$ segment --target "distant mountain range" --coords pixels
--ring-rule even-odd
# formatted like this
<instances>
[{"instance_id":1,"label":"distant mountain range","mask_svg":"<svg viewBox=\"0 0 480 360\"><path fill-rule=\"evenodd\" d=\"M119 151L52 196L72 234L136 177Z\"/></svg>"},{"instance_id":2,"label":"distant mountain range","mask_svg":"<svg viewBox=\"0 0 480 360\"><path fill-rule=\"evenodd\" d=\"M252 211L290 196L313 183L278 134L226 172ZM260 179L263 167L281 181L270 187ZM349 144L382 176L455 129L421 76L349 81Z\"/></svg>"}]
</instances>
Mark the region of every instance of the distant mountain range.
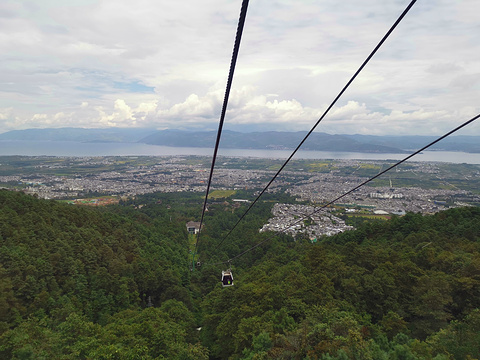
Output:
<instances>
[{"instance_id":1,"label":"distant mountain range","mask_svg":"<svg viewBox=\"0 0 480 360\"><path fill-rule=\"evenodd\" d=\"M257 149L282 149L292 150L297 147L300 142L308 132L261 132L243 133L231 131L223 131L220 146L224 148ZM372 144L362 142L339 135L331 135L324 133L312 133L308 140L302 145L302 150L353 152L397 153L403 153L402 149L386 145ZM206 147L214 147L216 136L216 131L204 132L189 132L173 130L165 130L157 132L142 139L141 142L154 145L177 146Z\"/></svg>"},{"instance_id":2,"label":"distant mountain range","mask_svg":"<svg viewBox=\"0 0 480 360\"><path fill-rule=\"evenodd\" d=\"M118 128L96 129L70 128L60 128L58 129L38 129L16 130L0 134L0 140L47 141L107 142L130 142L177 147L213 147L215 143L216 131L203 131L159 130L144 128ZM306 150L341 152L385 153L404 153L421 148L437 138L433 136L380 136L358 135L332 135L324 133L312 133L301 149ZM224 148L257 149L280 149L293 150L305 136L307 132L278 132L274 131L245 133L232 131L223 131L220 146ZM475 153L480 153L480 136L450 136L429 149L433 150L456 151Z\"/></svg>"},{"instance_id":3,"label":"distant mountain range","mask_svg":"<svg viewBox=\"0 0 480 360\"><path fill-rule=\"evenodd\" d=\"M381 136L359 135L342 135L344 136L358 141L375 145L386 145L400 148L406 150L417 150L436 140L439 137L433 136ZM468 136L460 135L458 136L451 136L446 138L429 148L429 150L454 151L459 151L471 153L480 153L480 136Z\"/></svg>"}]
</instances>

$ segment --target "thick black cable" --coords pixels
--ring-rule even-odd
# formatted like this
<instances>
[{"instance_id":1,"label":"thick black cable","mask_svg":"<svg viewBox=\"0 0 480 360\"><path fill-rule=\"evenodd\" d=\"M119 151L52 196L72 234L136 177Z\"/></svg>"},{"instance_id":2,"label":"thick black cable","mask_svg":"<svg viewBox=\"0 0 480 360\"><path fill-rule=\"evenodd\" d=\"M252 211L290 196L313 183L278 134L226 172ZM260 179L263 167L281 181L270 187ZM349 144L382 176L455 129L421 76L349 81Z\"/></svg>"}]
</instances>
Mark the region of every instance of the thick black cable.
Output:
<instances>
[{"instance_id":1,"label":"thick black cable","mask_svg":"<svg viewBox=\"0 0 480 360\"><path fill-rule=\"evenodd\" d=\"M193 254L193 263L198 248L199 240L207 204L208 196L211 184L213 174L223 126L228 102L230 92L233 79L234 72L239 51L242 34L246 17L249 0L243 0L239 19L236 34L234 46L229 72L220 119L212 161L205 197L202 212L200 224L200 232L198 233L195 245L195 250Z\"/></svg>"},{"instance_id":2,"label":"thick black cable","mask_svg":"<svg viewBox=\"0 0 480 360\"><path fill-rule=\"evenodd\" d=\"M284 232L291 227L301 222L327 207L333 204L339 200L355 191L364 186L368 183L379 177L389 171L423 151L440 141L480 118L480 113L474 117L430 143L401 160L384 170L353 188L327 203L328 204L323 205L312 212L308 215L300 219L286 227L286 228L280 232ZM250 251L256 248L266 242L273 239L273 237L270 237L237 255L225 261L205 265L216 265L228 263L240 257Z\"/></svg>"},{"instance_id":3,"label":"thick black cable","mask_svg":"<svg viewBox=\"0 0 480 360\"><path fill-rule=\"evenodd\" d=\"M332 108L354 80L367 64L405 16L413 6L417 0L412 0L410 3L380 41L374 49L347 83L318 120L300 143L265 187L240 218L234 226L218 244L215 249L218 249L225 240L234 230L260 198L273 182L288 163L311 134Z\"/></svg>"}]
</instances>

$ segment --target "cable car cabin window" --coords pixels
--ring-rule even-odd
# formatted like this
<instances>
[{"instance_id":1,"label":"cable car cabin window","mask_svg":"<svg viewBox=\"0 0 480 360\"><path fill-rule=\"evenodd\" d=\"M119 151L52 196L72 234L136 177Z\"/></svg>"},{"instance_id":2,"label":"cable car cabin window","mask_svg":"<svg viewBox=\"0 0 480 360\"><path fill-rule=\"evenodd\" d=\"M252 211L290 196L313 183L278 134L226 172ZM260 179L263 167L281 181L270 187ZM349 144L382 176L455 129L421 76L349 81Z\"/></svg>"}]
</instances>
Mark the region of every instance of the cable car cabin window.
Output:
<instances>
[{"instance_id":1,"label":"cable car cabin window","mask_svg":"<svg viewBox=\"0 0 480 360\"><path fill-rule=\"evenodd\" d=\"M228 271L222 271L222 286L224 287L228 286L232 286L234 285L233 280L233 276L230 270L226 270Z\"/></svg>"}]
</instances>

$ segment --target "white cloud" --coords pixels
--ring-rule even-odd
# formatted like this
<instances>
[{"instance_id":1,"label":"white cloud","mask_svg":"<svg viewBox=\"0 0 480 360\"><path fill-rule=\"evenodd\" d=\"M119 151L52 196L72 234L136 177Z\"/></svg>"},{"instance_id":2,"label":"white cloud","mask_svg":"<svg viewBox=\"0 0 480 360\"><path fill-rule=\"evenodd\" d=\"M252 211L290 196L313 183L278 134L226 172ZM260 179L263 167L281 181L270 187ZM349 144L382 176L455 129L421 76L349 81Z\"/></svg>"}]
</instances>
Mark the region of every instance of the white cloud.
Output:
<instances>
[{"instance_id":1,"label":"white cloud","mask_svg":"<svg viewBox=\"0 0 480 360\"><path fill-rule=\"evenodd\" d=\"M220 114L240 6L239 2L218 0L167 2L112 0L87 0L35 2L5 0L0 5L0 108L9 109L0 111L0 132L19 128L75 126L89 127L130 126L191 128L214 127ZM409 1L347 0L340 6L335 2L279 0L275 2L259 0L250 3L226 120L226 126L243 126L263 124L276 130L308 130L315 122L404 8ZM436 0L432 2L418 2L319 127L318 131L353 133L383 133L439 134L480 111L480 69L477 15L480 6L476 0ZM471 134L480 134L479 126L473 125Z\"/></svg>"},{"instance_id":2,"label":"white cloud","mask_svg":"<svg viewBox=\"0 0 480 360\"><path fill-rule=\"evenodd\" d=\"M192 120L199 117L204 118L209 118L213 117L214 113L214 102L212 98L208 96L201 98L197 94L192 94L182 103L176 104L169 109L159 111L158 114L159 117L166 117L168 118L173 117L182 118L187 121Z\"/></svg>"}]
</instances>

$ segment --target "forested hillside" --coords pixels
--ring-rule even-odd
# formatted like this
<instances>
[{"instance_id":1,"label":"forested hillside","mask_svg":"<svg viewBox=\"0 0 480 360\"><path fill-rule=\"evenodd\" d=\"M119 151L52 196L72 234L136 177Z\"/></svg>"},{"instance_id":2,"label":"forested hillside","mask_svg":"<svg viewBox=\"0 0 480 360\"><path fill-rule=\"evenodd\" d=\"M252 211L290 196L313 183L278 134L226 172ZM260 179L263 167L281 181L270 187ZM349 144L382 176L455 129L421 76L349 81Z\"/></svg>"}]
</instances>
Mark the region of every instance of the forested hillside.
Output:
<instances>
[{"instance_id":1,"label":"forested hillside","mask_svg":"<svg viewBox=\"0 0 480 360\"><path fill-rule=\"evenodd\" d=\"M191 297L189 291L188 246L184 227L161 217L151 219L141 213L120 213L78 207L38 199L15 192L0 191L0 235L0 318L1 324L0 359L92 359L123 358L127 359L188 358L206 358L206 350L197 342ZM148 307L149 297L153 300L155 307Z\"/></svg>"},{"instance_id":2,"label":"forested hillside","mask_svg":"<svg viewBox=\"0 0 480 360\"><path fill-rule=\"evenodd\" d=\"M480 208L454 209L431 216L411 214L382 223L366 223L358 230L323 239L314 245L305 240L258 232L273 202L261 203L221 246L217 246L244 210L227 202L210 205L199 245L202 267L190 272L190 241L184 223L196 219L201 198L199 194L154 194L142 199L144 207L134 210L130 201L119 206L92 209L37 199L17 192L0 191L0 359L358 359L475 359L480 357ZM223 289L219 281L221 272L227 265L212 265L237 254L259 242L268 239L265 243L235 260L232 265L236 286Z\"/></svg>"}]
</instances>

